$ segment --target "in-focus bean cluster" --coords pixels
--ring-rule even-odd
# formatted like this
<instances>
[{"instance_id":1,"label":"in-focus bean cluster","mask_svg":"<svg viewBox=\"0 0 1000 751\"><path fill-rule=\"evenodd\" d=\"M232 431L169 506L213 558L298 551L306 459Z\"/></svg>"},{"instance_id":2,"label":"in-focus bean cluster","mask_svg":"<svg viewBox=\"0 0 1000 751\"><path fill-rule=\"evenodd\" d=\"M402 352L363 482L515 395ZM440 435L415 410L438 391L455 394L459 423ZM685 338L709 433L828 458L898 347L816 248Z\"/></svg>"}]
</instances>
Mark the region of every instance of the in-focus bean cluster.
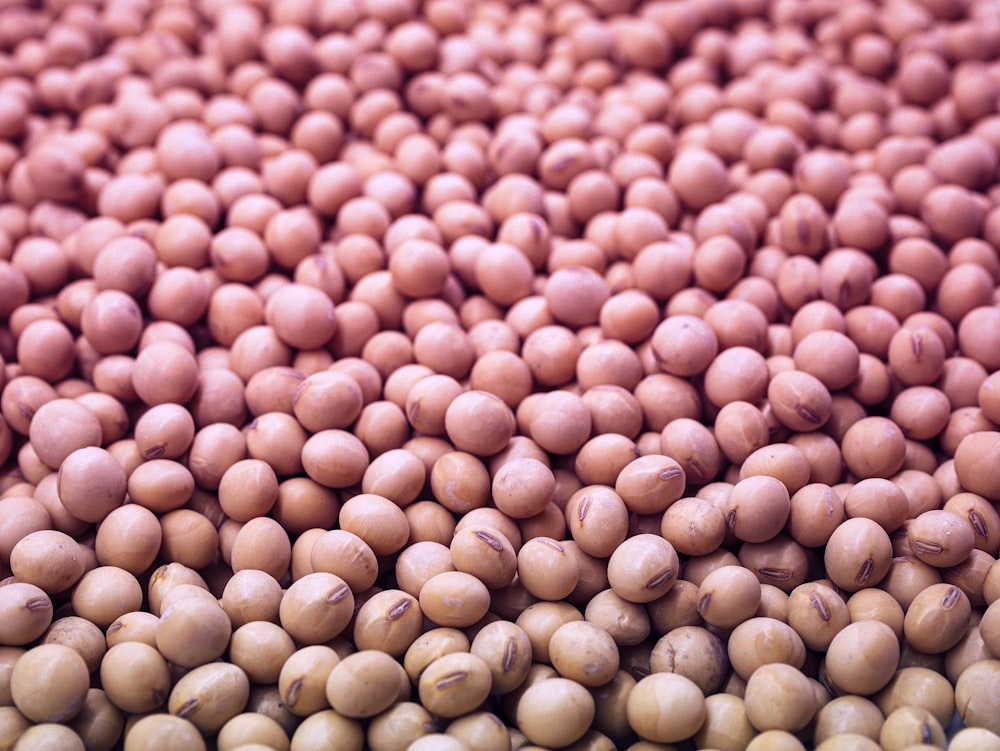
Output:
<instances>
[{"instance_id":1,"label":"in-focus bean cluster","mask_svg":"<svg viewBox=\"0 0 1000 751\"><path fill-rule=\"evenodd\" d=\"M783 750L998 751L1000 732L1000 6L989 0L46 0L0 3L0 750L248 751Z\"/></svg>"}]
</instances>

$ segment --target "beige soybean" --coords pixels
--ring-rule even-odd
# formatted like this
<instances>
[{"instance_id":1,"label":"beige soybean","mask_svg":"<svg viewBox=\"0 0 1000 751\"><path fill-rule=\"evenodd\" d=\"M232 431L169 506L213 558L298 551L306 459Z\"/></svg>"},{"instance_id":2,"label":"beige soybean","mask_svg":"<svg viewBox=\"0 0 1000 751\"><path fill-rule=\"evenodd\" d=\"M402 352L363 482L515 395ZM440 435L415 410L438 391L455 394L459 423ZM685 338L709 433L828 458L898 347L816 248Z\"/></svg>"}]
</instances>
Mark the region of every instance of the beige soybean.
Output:
<instances>
[{"instance_id":1,"label":"beige soybean","mask_svg":"<svg viewBox=\"0 0 1000 751\"><path fill-rule=\"evenodd\" d=\"M256 517L265 515L273 506L277 498L278 490L278 478L270 465L258 459L243 459L229 466L221 477L218 489L219 502L223 510L229 518L239 521L249 521Z\"/></svg>"},{"instance_id":2,"label":"beige soybean","mask_svg":"<svg viewBox=\"0 0 1000 751\"><path fill-rule=\"evenodd\" d=\"M235 629L251 621L277 621L282 592L280 584L272 577L265 572L255 569L246 569L235 573L227 581L219 601Z\"/></svg>"},{"instance_id":3,"label":"beige soybean","mask_svg":"<svg viewBox=\"0 0 1000 751\"><path fill-rule=\"evenodd\" d=\"M140 610L143 598L141 585L135 576L123 569L112 566L99 566L87 572L79 581L73 590L71 600L74 612L100 628L107 628L117 619L127 613Z\"/></svg>"},{"instance_id":4,"label":"beige soybean","mask_svg":"<svg viewBox=\"0 0 1000 751\"><path fill-rule=\"evenodd\" d=\"M450 571L437 574L428 579L420 590L418 599L421 609L428 619L441 626L460 628L471 626L486 614L490 604L490 595L486 585L472 575L459 571Z\"/></svg>"},{"instance_id":5,"label":"beige soybean","mask_svg":"<svg viewBox=\"0 0 1000 751\"><path fill-rule=\"evenodd\" d=\"M549 657L552 664L561 675L585 686L599 686L611 681L619 668L618 648L611 636L597 624L584 620L570 622L562 625L550 636L549 647Z\"/></svg>"},{"instance_id":6,"label":"beige soybean","mask_svg":"<svg viewBox=\"0 0 1000 751\"><path fill-rule=\"evenodd\" d=\"M155 648L145 643L133 641L120 643L109 648L102 661L100 668L101 684L109 699L118 707L124 711L136 714L150 712L166 703L172 683L167 661Z\"/></svg>"},{"instance_id":7,"label":"beige soybean","mask_svg":"<svg viewBox=\"0 0 1000 751\"><path fill-rule=\"evenodd\" d=\"M675 460L681 467L688 482L692 485L698 486L707 484L716 478L722 466L722 453L710 429L693 418L687 417L679 417L668 422L661 432L659 452Z\"/></svg>"},{"instance_id":8,"label":"beige soybean","mask_svg":"<svg viewBox=\"0 0 1000 751\"><path fill-rule=\"evenodd\" d=\"M121 740L125 722L124 714L109 701L105 692L97 687L88 690L83 708L71 724L71 728L79 737L85 747L105 748L112 746Z\"/></svg>"},{"instance_id":9,"label":"beige soybean","mask_svg":"<svg viewBox=\"0 0 1000 751\"><path fill-rule=\"evenodd\" d=\"M76 450L90 446L99 446L102 438L100 424L95 414L85 406L71 399L59 398L44 402L33 414L27 434L41 462L56 471L63 461Z\"/></svg>"},{"instance_id":10,"label":"beige soybean","mask_svg":"<svg viewBox=\"0 0 1000 751\"><path fill-rule=\"evenodd\" d=\"M906 520L909 513L909 505L906 493L896 483L880 478L866 478L853 485L844 496L844 511L849 518L862 517L872 519L890 533L900 528Z\"/></svg>"},{"instance_id":11,"label":"beige soybean","mask_svg":"<svg viewBox=\"0 0 1000 751\"><path fill-rule=\"evenodd\" d=\"M768 386L767 397L776 417L789 429L799 432L804 432L820 428L827 421L832 410L832 403L826 386L816 377L803 371L789 370L775 375Z\"/></svg>"},{"instance_id":12,"label":"beige soybean","mask_svg":"<svg viewBox=\"0 0 1000 751\"><path fill-rule=\"evenodd\" d=\"M84 660L89 672L96 670L106 650L103 634L99 628L85 619L74 615L61 617L55 620L45 632L39 642L41 644L60 644L69 647L78 653Z\"/></svg>"},{"instance_id":13,"label":"beige soybean","mask_svg":"<svg viewBox=\"0 0 1000 751\"><path fill-rule=\"evenodd\" d=\"M797 586L789 595L787 606L787 616L788 622L802 638L808 648L819 651L825 651L832 640L851 620L847 605L836 590L820 582L810 582Z\"/></svg>"},{"instance_id":14,"label":"beige soybean","mask_svg":"<svg viewBox=\"0 0 1000 751\"><path fill-rule=\"evenodd\" d=\"M770 663L758 668L748 677L744 699L748 719L759 731L780 730L794 732L803 728L811 721L817 709L815 694L806 675L794 667L783 663Z\"/></svg>"},{"instance_id":15,"label":"beige soybean","mask_svg":"<svg viewBox=\"0 0 1000 751\"><path fill-rule=\"evenodd\" d=\"M254 684L271 684L277 681L282 665L296 648L292 639L279 625L266 621L252 621L233 630L229 646L229 662L243 669Z\"/></svg>"},{"instance_id":16,"label":"beige soybean","mask_svg":"<svg viewBox=\"0 0 1000 751\"><path fill-rule=\"evenodd\" d=\"M733 401L743 401L755 403L766 394L768 378L767 366L763 355L753 349L743 346L735 346L721 352L712 362L705 371L705 393L710 402L720 408Z\"/></svg>"},{"instance_id":17,"label":"beige soybean","mask_svg":"<svg viewBox=\"0 0 1000 751\"><path fill-rule=\"evenodd\" d=\"M404 547L409 537L409 526L405 515L400 507L388 498L372 493L362 493L351 498L341 505L339 519L341 529L354 533L366 543L378 557L398 552Z\"/></svg>"},{"instance_id":18,"label":"beige soybean","mask_svg":"<svg viewBox=\"0 0 1000 751\"><path fill-rule=\"evenodd\" d=\"M830 536L824 554L824 560L828 577L840 588L850 592L876 585L882 580L888 571L892 553L892 546L888 535L882 527L872 520L859 517L846 520Z\"/></svg>"},{"instance_id":19,"label":"beige soybean","mask_svg":"<svg viewBox=\"0 0 1000 751\"><path fill-rule=\"evenodd\" d=\"M514 433L514 416L508 407L497 397L487 392L469 391L458 396L450 403L445 416L445 425L448 436L457 449L479 456L490 456L504 447Z\"/></svg>"},{"instance_id":20,"label":"beige soybean","mask_svg":"<svg viewBox=\"0 0 1000 751\"><path fill-rule=\"evenodd\" d=\"M715 331L700 318L692 315L682 314L667 317L655 328L651 341L654 355L658 364L665 372L682 377L692 376L703 372L711 363L720 349Z\"/></svg>"},{"instance_id":21,"label":"beige soybean","mask_svg":"<svg viewBox=\"0 0 1000 751\"><path fill-rule=\"evenodd\" d=\"M580 571L578 561L562 542L547 536L539 536L526 541L517 553L517 573L519 582L530 594L539 599L554 601L562 600L575 590L579 582Z\"/></svg>"},{"instance_id":22,"label":"beige soybean","mask_svg":"<svg viewBox=\"0 0 1000 751\"><path fill-rule=\"evenodd\" d=\"M307 477L292 477L280 483L278 487L278 495L270 514L290 533L300 535L311 529L332 527L339 514L340 503L336 492L319 484Z\"/></svg>"},{"instance_id":23,"label":"beige soybean","mask_svg":"<svg viewBox=\"0 0 1000 751\"><path fill-rule=\"evenodd\" d=\"M195 487L194 477L189 469L179 462L166 459L154 459L145 462L137 467L128 477L128 494L132 501L156 513L165 513L181 507L190 499Z\"/></svg>"},{"instance_id":24,"label":"beige soybean","mask_svg":"<svg viewBox=\"0 0 1000 751\"><path fill-rule=\"evenodd\" d=\"M761 588L761 603L755 616L768 617L780 620L787 621L788 613L788 593L774 584L762 583Z\"/></svg>"},{"instance_id":25,"label":"beige soybean","mask_svg":"<svg viewBox=\"0 0 1000 751\"><path fill-rule=\"evenodd\" d=\"M412 643L404 655L402 664L411 682L415 684L426 666L439 657L454 652L468 652L471 644L468 638L463 632L453 628L445 627L438 627L427 630Z\"/></svg>"},{"instance_id":26,"label":"beige soybean","mask_svg":"<svg viewBox=\"0 0 1000 751\"><path fill-rule=\"evenodd\" d=\"M409 545L396 559L395 572L397 585L404 591L414 596L418 595L421 587L432 576L438 573L455 570L450 551L443 543L436 540L419 540Z\"/></svg>"},{"instance_id":27,"label":"beige soybean","mask_svg":"<svg viewBox=\"0 0 1000 751\"><path fill-rule=\"evenodd\" d=\"M554 677L534 683L525 691L517 705L516 722L517 726L530 742L551 747L561 747L569 745L583 736L593 720L595 712L594 699L585 687L569 679ZM558 723L551 723L552 716L560 716L565 721Z\"/></svg>"},{"instance_id":28,"label":"beige soybean","mask_svg":"<svg viewBox=\"0 0 1000 751\"><path fill-rule=\"evenodd\" d=\"M223 609L214 599L189 596L171 602L162 610L156 634L157 649L173 663L190 668L207 663L221 656L228 646L232 630L231 622Z\"/></svg>"},{"instance_id":29,"label":"beige soybean","mask_svg":"<svg viewBox=\"0 0 1000 751\"><path fill-rule=\"evenodd\" d=\"M310 562L312 570L334 574L344 580L354 592L364 591L373 585L378 573L378 564L375 554L363 540L352 532L340 529L328 531L318 536L311 546Z\"/></svg>"},{"instance_id":30,"label":"beige soybean","mask_svg":"<svg viewBox=\"0 0 1000 751\"><path fill-rule=\"evenodd\" d=\"M161 555L167 562L179 562L195 569L202 569L213 562L219 549L219 535L213 521L203 514L192 509L181 508L164 514L160 520L162 536L161 543Z\"/></svg>"},{"instance_id":31,"label":"beige soybean","mask_svg":"<svg viewBox=\"0 0 1000 751\"><path fill-rule=\"evenodd\" d=\"M490 487L490 477L486 468L478 457L466 452L448 452L434 462L429 476L432 491L436 500L448 510L458 513L462 513L485 505L489 497Z\"/></svg>"},{"instance_id":32,"label":"beige soybean","mask_svg":"<svg viewBox=\"0 0 1000 751\"><path fill-rule=\"evenodd\" d=\"M334 650L324 645L309 645L294 651L282 664L277 683L282 702L297 716L306 717L330 707L326 695L326 684L329 674L333 667L340 659Z\"/></svg>"},{"instance_id":33,"label":"beige soybean","mask_svg":"<svg viewBox=\"0 0 1000 751\"><path fill-rule=\"evenodd\" d=\"M859 734L877 742L885 717L875 702L863 697L846 695L834 698L819 709L815 717L814 740L818 745L832 737L847 733Z\"/></svg>"},{"instance_id":34,"label":"beige soybean","mask_svg":"<svg viewBox=\"0 0 1000 751\"><path fill-rule=\"evenodd\" d=\"M754 574L748 570L738 566L723 566L709 573L701 582L698 593L698 612L706 623L721 628L731 628L750 617L757 611L761 600L760 584Z\"/></svg>"},{"instance_id":35,"label":"beige soybean","mask_svg":"<svg viewBox=\"0 0 1000 751\"><path fill-rule=\"evenodd\" d=\"M301 382L292 399L292 410L304 428L314 433L324 430L347 428L358 417L364 404L360 386L350 375L341 372L326 370L308 376Z\"/></svg>"},{"instance_id":36,"label":"beige soybean","mask_svg":"<svg viewBox=\"0 0 1000 751\"><path fill-rule=\"evenodd\" d=\"M75 731L66 725L55 723L41 723L28 728L17 738L17 745L22 748L27 749L53 747L77 750L85 748L83 741Z\"/></svg>"},{"instance_id":37,"label":"beige soybean","mask_svg":"<svg viewBox=\"0 0 1000 751\"><path fill-rule=\"evenodd\" d=\"M13 546L10 555L10 570L19 581L34 585L51 594L62 592L74 585L84 573L86 565L86 559L79 544L70 536L55 530L40 530L28 534Z\"/></svg>"},{"instance_id":38,"label":"beige soybean","mask_svg":"<svg viewBox=\"0 0 1000 751\"><path fill-rule=\"evenodd\" d=\"M215 734L227 721L241 712L247 703L250 687L248 676L238 667L229 663L213 662L194 668L175 682L168 698L168 709L170 714L192 722L204 736Z\"/></svg>"},{"instance_id":39,"label":"beige soybean","mask_svg":"<svg viewBox=\"0 0 1000 751\"><path fill-rule=\"evenodd\" d=\"M134 434L140 452L145 460L158 458L176 459L185 453L191 445L195 431L194 419L187 410L176 404L160 404L150 408L134 424Z\"/></svg>"},{"instance_id":40,"label":"beige soybean","mask_svg":"<svg viewBox=\"0 0 1000 751\"><path fill-rule=\"evenodd\" d=\"M629 695L626 709L629 723L641 738L658 743L673 743L690 738L700 729L706 717L705 697L694 683L683 676L670 673L655 673L640 679Z\"/></svg>"},{"instance_id":41,"label":"beige soybean","mask_svg":"<svg viewBox=\"0 0 1000 751\"><path fill-rule=\"evenodd\" d=\"M458 717L473 711L483 703L489 694L492 681L492 674L486 662L475 654L464 652L455 652L436 658L421 673L417 686L421 702L431 713L445 717Z\"/></svg>"},{"instance_id":42,"label":"beige soybean","mask_svg":"<svg viewBox=\"0 0 1000 751\"><path fill-rule=\"evenodd\" d=\"M788 490L783 483L773 477L765 475L757 475L740 480L733 488L723 506L728 527L737 538L747 542L763 542L772 538L785 526L791 506Z\"/></svg>"},{"instance_id":43,"label":"beige soybean","mask_svg":"<svg viewBox=\"0 0 1000 751\"><path fill-rule=\"evenodd\" d=\"M515 459L505 464L493 474L492 487L492 499L497 508L508 516L517 519L530 517L540 513L551 500L555 491L555 478L550 469L536 459L525 457Z\"/></svg>"},{"instance_id":44,"label":"beige soybean","mask_svg":"<svg viewBox=\"0 0 1000 751\"><path fill-rule=\"evenodd\" d=\"M0 650L0 699L4 700L1 706L8 707L13 706L10 690L10 676L17 659L27 650L17 647L2 647Z\"/></svg>"},{"instance_id":45,"label":"beige soybean","mask_svg":"<svg viewBox=\"0 0 1000 751\"><path fill-rule=\"evenodd\" d=\"M366 736L368 747L375 751L400 747L406 748L419 739L431 734L439 726L431 714L417 702L398 702L376 717L369 723Z\"/></svg>"},{"instance_id":46,"label":"beige soybean","mask_svg":"<svg viewBox=\"0 0 1000 751\"><path fill-rule=\"evenodd\" d=\"M773 618L757 616L744 622L732 630L727 647L730 662L738 675L745 680L761 665L781 662L800 668L804 665L806 657L806 648L800 636L786 623Z\"/></svg>"},{"instance_id":47,"label":"beige soybean","mask_svg":"<svg viewBox=\"0 0 1000 751\"><path fill-rule=\"evenodd\" d=\"M887 686L874 699L886 717L903 706L919 707L930 712L943 727L947 727L954 717L955 708L954 689L944 676L930 668L908 667L898 671Z\"/></svg>"},{"instance_id":48,"label":"beige soybean","mask_svg":"<svg viewBox=\"0 0 1000 751\"><path fill-rule=\"evenodd\" d=\"M168 403L185 403L193 396L197 388L197 365L193 355L181 345L174 342L166 341L152 344L141 351L136 358L132 378L132 384L137 394L146 404L153 405Z\"/></svg>"},{"instance_id":49,"label":"beige soybean","mask_svg":"<svg viewBox=\"0 0 1000 751\"><path fill-rule=\"evenodd\" d=\"M281 600L279 608L280 624L297 643L307 645L325 643L339 635L347 626L353 616L354 606L354 596L346 582L335 575L324 572L312 572L295 581L289 586Z\"/></svg>"},{"instance_id":50,"label":"beige soybean","mask_svg":"<svg viewBox=\"0 0 1000 751\"><path fill-rule=\"evenodd\" d=\"M730 671L726 654L726 649L722 639L707 628L699 625L677 626L670 630L656 641L649 655L649 667L655 673L663 672L681 675L693 681L706 696L720 689L724 683Z\"/></svg>"},{"instance_id":51,"label":"beige soybean","mask_svg":"<svg viewBox=\"0 0 1000 751\"><path fill-rule=\"evenodd\" d=\"M741 698L730 694L720 693L706 697L706 720L695 736L695 742L702 747L724 747L728 742L748 744L757 734L746 716L745 705Z\"/></svg>"},{"instance_id":52,"label":"beige soybean","mask_svg":"<svg viewBox=\"0 0 1000 751\"><path fill-rule=\"evenodd\" d=\"M969 524L955 513L941 509L934 509L925 512L910 521L907 526L907 541L915 557L924 562L940 568L945 568L959 564L969 556L975 544L974 530Z\"/></svg>"},{"instance_id":53,"label":"beige soybean","mask_svg":"<svg viewBox=\"0 0 1000 751\"><path fill-rule=\"evenodd\" d=\"M608 562L608 576L612 589L626 600L639 603L651 602L667 592L680 575L680 564L677 554L672 545L657 534L639 534L627 539L612 554Z\"/></svg>"},{"instance_id":54,"label":"beige soybean","mask_svg":"<svg viewBox=\"0 0 1000 751\"><path fill-rule=\"evenodd\" d=\"M663 514L660 524L660 533L679 553L695 556L706 555L718 549L725 539L727 532L726 516L719 507L709 501L695 497L684 497L672 503Z\"/></svg>"},{"instance_id":55,"label":"beige soybean","mask_svg":"<svg viewBox=\"0 0 1000 751\"><path fill-rule=\"evenodd\" d=\"M289 748L289 740L285 731L278 722L262 714L255 712L248 712L236 715L225 723L220 730L216 738L216 744L219 751L251 747L258 745L263 748L271 748L283 751Z\"/></svg>"},{"instance_id":56,"label":"beige soybean","mask_svg":"<svg viewBox=\"0 0 1000 751\"><path fill-rule=\"evenodd\" d=\"M620 739L628 735L631 731L628 722L626 711L627 699L637 681L626 670L619 670L611 681L603 686L591 690L595 700L595 714L592 731L598 731L609 738Z\"/></svg>"},{"instance_id":57,"label":"beige soybean","mask_svg":"<svg viewBox=\"0 0 1000 751\"><path fill-rule=\"evenodd\" d=\"M672 457L654 454L637 458L630 462L618 473L614 483L615 489L631 512L646 514L655 514L665 510L683 495L686 477L682 468Z\"/></svg>"},{"instance_id":58,"label":"beige soybean","mask_svg":"<svg viewBox=\"0 0 1000 751\"><path fill-rule=\"evenodd\" d=\"M943 506L943 510L952 512L965 519L973 529L976 548L992 554L994 542L996 535L997 524L1000 520L994 517L992 505L980 496L973 493L960 493L946 500Z\"/></svg>"},{"instance_id":59,"label":"beige soybean","mask_svg":"<svg viewBox=\"0 0 1000 751\"><path fill-rule=\"evenodd\" d=\"M268 517L260 516L233 527L235 533L231 539L229 561L234 572L246 569L257 569L265 571L278 580L282 579L289 567L291 560L291 544L288 535L278 522ZM220 532L220 548L224 556L226 543L224 526Z\"/></svg>"},{"instance_id":60,"label":"beige soybean","mask_svg":"<svg viewBox=\"0 0 1000 751\"><path fill-rule=\"evenodd\" d=\"M494 508L487 507L472 510L464 514L455 525L456 532L467 526L480 525L498 530L508 539L515 548L519 548L523 539L520 529L514 521Z\"/></svg>"},{"instance_id":61,"label":"beige soybean","mask_svg":"<svg viewBox=\"0 0 1000 751\"><path fill-rule=\"evenodd\" d=\"M979 748L990 751L996 748L1000 747L1000 738L994 733L984 728L963 728L953 735L950 742L950 747L956 751L968 751L968 749Z\"/></svg>"},{"instance_id":62,"label":"beige soybean","mask_svg":"<svg viewBox=\"0 0 1000 751\"><path fill-rule=\"evenodd\" d=\"M1000 724L996 719L997 704L992 690L996 685L999 663L995 658L976 662L966 668L960 675L955 685L955 696L958 712L967 727L981 727L996 733Z\"/></svg>"},{"instance_id":63,"label":"beige soybean","mask_svg":"<svg viewBox=\"0 0 1000 751\"><path fill-rule=\"evenodd\" d=\"M622 498L611 489L601 486L587 486L575 492L570 498L565 507L567 527L572 537L585 553L599 557L609 557L628 536L628 510Z\"/></svg>"},{"instance_id":64,"label":"beige soybean","mask_svg":"<svg viewBox=\"0 0 1000 751\"><path fill-rule=\"evenodd\" d=\"M907 608L904 623L904 634L908 642L923 653L932 654L943 652L957 644L964 634L971 612L971 604L967 595L957 587L943 582L931 584L918 593Z\"/></svg>"},{"instance_id":65,"label":"beige soybean","mask_svg":"<svg viewBox=\"0 0 1000 751\"><path fill-rule=\"evenodd\" d=\"M84 521L99 522L109 513L124 502L127 484L125 471L109 452L96 446L76 450L66 457L59 468L58 480L60 501L73 516Z\"/></svg>"},{"instance_id":66,"label":"beige soybean","mask_svg":"<svg viewBox=\"0 0 1000 751\"><path fill-rule=\"evenodd\" d=\"M463 742L470 748L479 748L485 751L505 751L511 743L511 733L498 716L490 712L483 711L473 713L457 719L450 723L446 729L446 734Z\"/></svg>"},{"instance_id":67,"label":"beige soybean","mask_svg":"<svg viewBox=\"0 0 1000 751\"><path fill-rule=\"evenodd\" d=\"M824 544L845 517L843 501L839 494L827 485L820 483L810 483L791 495L787 528L791 536L804 547L817 547Z\"/></svg>"},{"instance_id":68,"label":"beige soybean","mask_svg":"<svg viewBox=\"0 0 1000 751\"><path fill-rule=\"evenodd\" d=\"M993 501L1000 495L1000 490L987 469L1000 447L997 431L985 430L970 433L961 440L955 452L955 470L964 489L981 495Z\"/></svg>"},{"instance_id":69,"label":"beige soybean","mask_svg":"<svg viewBox=\"0 0 1000 751\"><path fill-rule=\"evenodd\" d=\"M833 639L828 647L825 664L831 683L846 692L861 695L870 695L884 687L896 671L899 661L899 642L891 628L882 622L864 620L855 622L843 628Z\"/></svg>"},{"instance_id":70,"label":"beige soybean","mask_svg":"<svg viewBox=\"0 0 1000 751\"><path fill-rule=\"evenodd\" d=\"M401 507L405 507L415 500L422 490L426 479L427 470L423 462L411 452L401 448L387 450L376 456L366 470L362 478L362 491L385 497L391 500Z\"/></svg>"},{"instance_id":71,"label":"beige soybean","mask_svg":"<svg viewBox=\"0 0 1000 751\"><path fill-rule=\"evenodd\" d=\"M843 456L848 468L859 477L889 477L901 468L905 457L905 439L898 427L887 418L875 417L867 417L852 425L843 436L842 445Z\"/></svg>"},{"instance_id":72,"label":"beige soybean","mask_svg":"<svg viewBox=\"0 0 1000 751\"><path fill-rule=\"evenodd\" d=\"M294 749L318 749L326 747L335 739L352 751L359 751L364 748L365 735L363 727L360 722L344 717L332 709L320 711L304 720L295 730L291 739Z\"/></svg>"},{"instance_id":73,"label":"beige soybean","mask_svg":"<svg viewBox=\"0 0 1000 751\"><path fill-rule=\"evenodd\" d=\"M914 706L906 706L895 710L887 715L879 736L880 745L886 749L896 749L909 748L915 745L922 745L941 748L946 742L944 729L932 714L925 709Z\"/></svg>"},{"instance_id":74,"label":"beige soybean","mask_svg":"<svg viewBox=\"0 0 1000 751\"><path fill-rule=\"evenodd\" d=\"M742 463L749 455L769 442L769 433L766 418L756 406L742 401L733 401L722 407L715 418L714 434L721 450L728 460L737 464Z\"/></svg>"},{"instance_id":75,"label":"beige soybean","mask_svg":"<svg viewBox=\"0 0 1000 751\"><path fill-rule=\"evenodd\" d=\"M178 751L185 748L198 749L205 748L205 742L198 728L191 721L169 714L150 714L139 719L125 731L125 747L132 751L145 751L155 748L165 748Z\"/></svg>"},{"instance_id":76,"label":"beige soybean","mask_svg":"<svg viewBox=\"0 0 1000 751\"><path fill-rule=\"evenodd\" d=\"M851 621L866 620L879 620L889 626L898 637L902 637L904 616L903 609L897 600L889 593L877 588L868 588L857 591L847 598L847 606Z\"/></svg>"},{"instance_id":77,"label":"beige soybean","mask_svg":"<svg viewBox=\"0 0 1000 751\"><path fill-rule=\"evenodd\" d=\"M356 616L353 631L353 642L358 649L378 648L395 657L401 657L420 634L423 626L423 614L415 597L399 590L387 589L376 594L363 603Z\"/></svg>"},{"instance_id":78,"label":"beige soybean","mask_svg":"<svg viewBox=\"0 0 1000 751\"><path fill-rule=\"evenodd\" d=\"M752 452L740 467L740 479L755 476L770 476L780 481L786 488L789 494L793 493L813 479L813 467L805 452L796 445L789 442L776 442ZM775 414L769 404L765 409L765 417ZM801 433L797 436L810 436L812 433Z\"/></svg>"},{"instance_id":79,"label":"beige soybean","mask_svg":"<svg viewBox=\"0 0 1000 751\"><path fill-rule=\"evenodd\" d=\"M362 718L374 716L384 710L394 702L399 692L399 674L402 668L391 656L377 650L363 650L347 656L334 665L327 679L326 688L327 699L334 710L346 717Z\"/></svg>"},{"instance_id":80,"label":"beige soybean","mask_svg":"<svg viewBox=\"0 0 1000 751\"><path fill-rule=\"evenodd\" d=\"M738 557L740 564L752 571L762 583L774 585L788 594L795 586L805 582L809 575L810 566L813 560L810 554L792 539L784 535L780 535L765 543L744 543L740 548Z\"/></svg>"},{"instance_id":81,"label":"beige soybean","mask_svg":"<svg viewBox=\"0 0 1000 751\"><path fill-rule=\"evenodd\" d=\"M557 390L541 395L533 406L529 424L529 432L532 439L545 450L555 454L569 454L581 448L591 435L592 429L592 417L581 397L564 390Z\"/></svg>"},{"instance_id":82,"label":"beige soybean","mask_svg":"<svg viewBox=\"0 0 1000 751\"><path fill-rule=\"evenodd\" d=\"M368 451L362 442L356 437L345 431L337 429L331 429L318 432L309 437L302 449L301 457L303 466L308 476L322 485L332 488L348 487L360 481L369 462Z\"/></svg>"},{"instance_id":83,"label":"beige soybean","mask_svg":"<svg viewBox=\"0 0 1000 751\"><path fill-rule=\"evenodd\" d=\"M10 677L10 689L14 706L29 719L35 723L64 722L73 718L82 708L89 685L89 672L83 658L74 650L62 644L41 644L26 651L15 664Z\"/></svg>"},{"instance_id":84,"label":"beige soybean","mask_svg":"<svg viewBox=\"0 0 1000 751\"><path fill-rule=\"evenodd\" d=\"M532 656L531 642L522 628L509 621L499 620L486 625L478 631L471 644L470 651L484 661L492 674L492 679L490 693L495 694L506 694L518 688L524 681L532 664Z\"/></svg>"}]
</instances>

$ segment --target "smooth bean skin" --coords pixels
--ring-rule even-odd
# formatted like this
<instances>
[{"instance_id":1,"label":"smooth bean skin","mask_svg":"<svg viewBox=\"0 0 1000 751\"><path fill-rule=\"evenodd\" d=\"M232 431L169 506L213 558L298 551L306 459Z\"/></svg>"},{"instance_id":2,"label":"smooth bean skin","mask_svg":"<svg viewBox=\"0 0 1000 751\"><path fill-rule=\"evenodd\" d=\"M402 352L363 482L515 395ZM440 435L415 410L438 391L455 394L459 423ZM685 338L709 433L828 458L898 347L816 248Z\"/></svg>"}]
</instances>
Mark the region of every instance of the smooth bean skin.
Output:
<instances>
[{"instance_id":1,"label":"smooth bean skin","mask_svg":"<svg viewBox=\"0 0 1000 751\"><path fill-rule=\"evenodd\" d=\"M805 675L797 669L782 662L760 666L748 679L744 699L746 703L748 720L759 730L784 730L792 732L805 726L813 717L817 708L815 694L812 690Z\"/></svg>"},{"instance_id":2,"label":"smooth bean skin","mask_svg":"<svg viewBox=\"0 0 1000 751\"><path fill-rule=\"evenodd\" d=\"M970 727L951 744L990 748L998 733L994 658L1000 655L1000 474L1000 272L998 18L992 3L936 0L884 4L747 0L506 3L394 0L354 2L94 3L7 3L0 29L0 704L0 747L291 749L554 748L895 749L943 746L956 711Z\"/></svg>"},{"instance_id":3,"label":"smooth bean skin","mask_svg":"<svg viewBox=\"0 0 1000 751\"><path fill-rule=\"evenodd\" d=\"M327 679L326 694L332 708L345 717L364 718L376 715L392 704L398 692L398 682L393 679L397 676L398 664L388 655L377 650L362 650L346 657L335 664Z\"/></svg>"},{"instance_id":4,"label":"smooth bean skin","mask_svg":"<svg viewBox=\"0 0 1000 751\"><path fill-rule=\"evenodd\" d=\"M869 695L884 687L891 678L898 664L899 656L899 643L891 629L879 621L858 621L843 628L832 640L827 651L826 665L832 681L837 685L843 684L846 691L860 695Z\"/></svg>"},{"instance_id":5,"label":"smooth bean skin","mask_svg":"<svg viewBox=\"0 0 1000 751\"><path fill-rule=\"evenodd\" d=\"M530 741L558 746L567 745L582 737L594 717L595 707L593 697L579 684L567 679L555 677L532 684L524 693L518 702L517 723ZM552 711L556 711L566 720L557 727L544 719L553 717Z\"/></svg>"},{"instance_id":6,"label":"smooth bean skin","mask_svg":"<svg viewBox=\"0 0 1000 751\"><path fill-rule=\"evenodd\" d=\"M630 724L642 737L658 743L672 743L692 737L706 718L705 698L695 684L683 676L667 673L655 673L640 680L630 694L626 709Z\"/></svg>"},{"instance_id":7,"label":"smooth bean skin","mask_svg":"<svg viewBox=\"0 0 1000 751\"><path fill-rule=\"evenodd\" d=\"M52 643L39 645L27 651L18 660L10 676L10 689L13 702L20 712L35 723L60 722L71 720L82 708L88 686L88 669L82 657L74 650L64 645Z\"/></svg>"}]
</instances>

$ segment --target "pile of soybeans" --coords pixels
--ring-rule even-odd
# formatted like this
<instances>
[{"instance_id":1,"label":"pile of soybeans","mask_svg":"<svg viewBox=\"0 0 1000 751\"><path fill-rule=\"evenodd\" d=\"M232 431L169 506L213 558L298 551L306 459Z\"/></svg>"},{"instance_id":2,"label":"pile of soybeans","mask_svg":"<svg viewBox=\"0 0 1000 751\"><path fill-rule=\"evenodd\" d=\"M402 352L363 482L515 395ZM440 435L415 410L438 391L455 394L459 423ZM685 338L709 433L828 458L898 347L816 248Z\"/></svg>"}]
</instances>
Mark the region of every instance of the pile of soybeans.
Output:
<instances>
[{"instance_id":1,"label":"pile of soybeans","mask_svg":"<svg viewBox=\"0 0 1000 751\"><path fill-rule=\"evenodd\" d=\"M122 751L692 751L999 751L1000 716L1000 3L978 0L0 0L0 750Z\"/></svg>"}]
</instances>

